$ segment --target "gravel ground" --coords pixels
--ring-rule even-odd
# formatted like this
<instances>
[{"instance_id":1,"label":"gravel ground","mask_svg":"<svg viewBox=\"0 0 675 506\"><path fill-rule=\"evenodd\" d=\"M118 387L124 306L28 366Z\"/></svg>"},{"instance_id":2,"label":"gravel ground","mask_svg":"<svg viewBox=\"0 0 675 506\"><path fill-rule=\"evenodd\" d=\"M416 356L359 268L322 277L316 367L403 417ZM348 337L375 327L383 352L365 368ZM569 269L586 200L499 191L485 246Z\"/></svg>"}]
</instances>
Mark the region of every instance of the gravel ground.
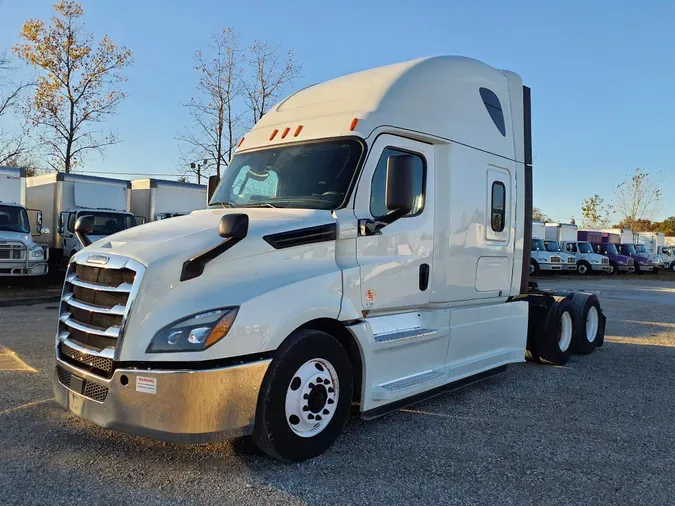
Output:
<instances>
[{"instance_id":1,"label":"gravel ground","mask_svg":"<svg viewBox=\"0 0 675 506\"><path fill-rule=\"evenodd\" d=\"M542 280L541 287L588 289L599 292L609 321L606 345L591 356L573 358L565 367L547 367L526 363L510 367L505 374L368 423L352 416L341 438L324 456L301 464L282 464L259 454L246 440L196 446L176 446L100 429L61 410L51 399L50 371L57 309L55 304L0 308L0 376L0 455L0 503L5 504L150 504L518 504L672 504L675 493L675 443L672 426L675 415L675 393L672 382L675 359L675 284L639 279L589 279Z\"/></svg>"}]
</instances>

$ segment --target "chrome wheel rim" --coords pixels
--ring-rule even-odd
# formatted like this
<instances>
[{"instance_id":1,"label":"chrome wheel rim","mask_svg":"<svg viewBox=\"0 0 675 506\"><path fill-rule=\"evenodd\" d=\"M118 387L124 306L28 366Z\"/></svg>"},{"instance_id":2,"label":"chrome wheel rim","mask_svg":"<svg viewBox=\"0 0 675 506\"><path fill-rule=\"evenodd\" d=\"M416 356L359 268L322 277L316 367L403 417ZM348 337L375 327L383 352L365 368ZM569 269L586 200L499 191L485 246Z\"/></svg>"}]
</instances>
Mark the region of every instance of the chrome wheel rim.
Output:
<instances>
[{"instance_id":1,"label":"chrome wheel rim","mask_svg":"<svg viewBox=\"0 0 675 506\"><path fill-rule=\"evenodd\" d=\"M586 265L582 264L578 266L578 272L582 275L587 273L587 269Z\"/></svg>"},{"instance_id":2,"label":"chrome wheel rim","mask_svg":"<svg viewBox=\"0 0 675 506\"><path fill-rule=\"evenodd\" d=\"M286 419L289 426L296 435L306 438L312 437L323 431L332 419L335 413L339 397L339 386L337 372L330 362L324 359L317 358L305 362L295 373L288 386L286 395L285 408Z\"/></svg>"},{"instance_id":3,"label":"chrome wheel rim","mask_svg":"<svg viewBox=\"0 0 675 506\"><path fill-rule=\"evenodd\" d=\"M529 268L529 274L534 274L535 270L535 267L533 263L530 263ZM675 271L675 268L674 269Z\"/></svg>"},{"instance_id":4,"label":"chrome wheel rim","mask_svg":"<svg viewBox=\"0 0 675 506\"><path fill-rule=\"evenodd\" d=\"M566 352L569 348L572 338L572 320L571 316L567 310L561 316L558 326L558 339L559 347L562 352Z\"/></svg>"},{"instance_id":5,"label":"chrome wheel rim","mask_svg":"<svg viewBox=\"0 0 675 506\"><path fill-rule=\"evenodd\" d=\"M598 312L595 306L591 306L587 315L586 320L586 337L589 342L594 342L596 338L599 325L599 317Z\"/></svg>"}]
</instances>

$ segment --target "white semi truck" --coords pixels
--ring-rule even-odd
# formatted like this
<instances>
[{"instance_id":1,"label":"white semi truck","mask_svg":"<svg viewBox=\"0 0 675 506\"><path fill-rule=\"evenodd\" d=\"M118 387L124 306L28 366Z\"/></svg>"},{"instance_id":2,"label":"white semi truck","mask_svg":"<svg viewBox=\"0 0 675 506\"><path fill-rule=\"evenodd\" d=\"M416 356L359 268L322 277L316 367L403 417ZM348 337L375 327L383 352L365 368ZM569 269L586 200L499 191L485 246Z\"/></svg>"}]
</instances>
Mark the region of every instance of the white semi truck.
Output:
<instances>
[{"instance_id":1,"label":"white semi truck","mask_svg":"<svg viewBox=\"0 0 675 506\"><path fill-rule=\"evenodd\" d=\"M48 274L48 267L49 251L47 247L34 241L33 235L49 234L49 229L42 228L42 211L31 209L34 225L32 230L29 214L26 208L26 183L25 170L20 168L0 167L0 277L13 276L36 276Z\"/></svg>"},{"instance_id":2,"label":"white semi truck","mask_svg":"<svg viewBox=\"0 0 675 506\"><path fill-rule=\"evenodd\" d=\"M354 401L366 420L439 393L492 375L528 356L546 363L565 364L571 352L590 353L603 341L605 318L595 295L542 293L528 279L532 202L530 92L516 73L496 69L473 59L452 56L420 59L352 74L299 91L272 108L243 139L210 200L209 209L127 230L92 243L71 258L65 281L55 344L56 360L52 378L57 402L72 412L101 426L170 441L193 443L252 434L254 440L268 455L287 460L303 460L323 453L340 434ZM74 226L79 238L88 245L93 220L83 215Z\"/></svg>"},{"instance_id":3,"label":"white semi truck","mask_svg":"<svg viewBox=\"0 0 675 506\"><path fill-rule=\"evenodd\" d=\"M574 256L576 261L576 269L579 274L584 275L593 272L609 273L612 269L608 257L595 252L590 242L578 240L578 228L576 224L554 223L546 223L546 238L553 241L557 241L561 249Z\"/></svg>"},{"instance_id":4,"label":"white semi truck","mask_svg":"<svg viewBox=\"0 0 675 506\"><path fill-rule=\"evenodd\" d=\"M576 258L575 256L566 252L562 251L556 240L547 240L546 235L546 223L539 221L532 221L532 235L530 259L529 274L534 275L538 275L541 271L548 272L552 272L573 271L577 269Z\"/></svg>"},{"instance_id":5,"label":"white semi truck","mask_svg":"<svg viewBox=\"0 0 675 506\"><path fill-rule=\"evenodd\" d=\"M82 247L74 234L75 221L82 215L94 216L93 238L100 238L136 226L136 219L130 211L131 182L123 180L59 172L27 178L27 200L29 207L40 208L43 213L43 219L53 232L46 234L45 238L50 250L51 260L56 263L69 258Z\"/></svg>"},{"instance_id":6,"label":"white semi truck","mask_svg":"<svg viewBox=\"0 0 675 506\"><path fill-rule=\"evenodd\" d=\"M205 208L207 204L206 186L191 183L154 179L150 178L131 181L131 211L137 219L142 218L147 222L185 215L195 210Z\"/></svg>"}]
</instances>

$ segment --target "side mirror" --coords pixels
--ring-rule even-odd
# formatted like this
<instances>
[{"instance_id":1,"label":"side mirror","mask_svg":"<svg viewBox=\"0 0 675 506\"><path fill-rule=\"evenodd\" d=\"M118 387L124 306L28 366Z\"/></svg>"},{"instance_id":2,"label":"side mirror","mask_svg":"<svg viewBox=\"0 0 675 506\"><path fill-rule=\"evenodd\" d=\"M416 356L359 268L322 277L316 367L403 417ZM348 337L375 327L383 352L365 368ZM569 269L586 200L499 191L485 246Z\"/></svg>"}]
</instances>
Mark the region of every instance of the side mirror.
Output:
<instances>
[{"instance_id":1,"label":"side mirror","mask_svg":"<svg viewBox=\"0 0 675 506\"><path fill-rule=\"evenodd\" d=\"M141 225L146 223L146 218L142 216L137 216L135 217L136 219L137 225Z\"/></svg>"},{"instance_id":2,"label":"side mirror","mask_svg":"<svg viewBox=\"0 0 675 506\"><path fill-rule=\"evenodd\" d=\"M40 232L39 230L40 235L46 235L50 234L50 229L48 228L40 228Z\"/></svg>"},{"instance_id":3,"label":"side mirror","mask_svg":"<svg viewBox=\"0 0 675 506\"><path fill-rule=\"evenodd\" d=\"M220 181L218 176L216 175L212 175L214 176L209 176L207 183L207 205L211 200L216 188L218 185Z\"/></svg>"},{"instance_id":4,"label":"side mirror","mask_svg":"<svg viewBox=\"0 0 675 506\"><path fill-rule=\"evenodd\" d=\"M42 233L41 231L43 222L43 218L42 211L37 211L36 216L36 229L38 233Z\"/></svg>"},{"instance_id":5,"label":"side mirror","mask_svg":"<svg viewBox=\"0 0 675 506\"><path fill-rule=\"evenodd\" d=\"M75 234L83 248L88 247L91 243L91 239L87 236L93 232L94 224L94 216L89 215L79 217L77 220L74 227Z\"/></svg>"},{"instance_id":6,"label":"side mirror","mask_svg":"<svg viewBox=\"0 0 675 506\"><path fill-rule=\"evenodd\" d=\"M414 189L413 191L415 157L412 155L395 155L388 158L386 178L385 199L385 204L388 210L392 212L397 212L397 218L406 215L412 210L414 201Z\"/></svg>"},{"instance_id":7,"label":"side mirror","mask_svg":"<svg viewBox=\"0 0 675 506\"><path fill-rule=\"evenodd\" d=\"M220 236L224 238L230 238L240 240L246 237L248 231L249 221L249 216L246 214L226 214L220 218L218 231Z\"/></svg>"},{"instance_id":8,"label":"side mirror","mask_svg":"<svg viewBox=\"0 0 675 506\"><path fill-rule=\"evenodd\" d=\"M58 222L58 226L57 230L60 235L63 235L65 226L65 217L64 213L60 213L59 215Z\"/></svg>"}]
</instances>

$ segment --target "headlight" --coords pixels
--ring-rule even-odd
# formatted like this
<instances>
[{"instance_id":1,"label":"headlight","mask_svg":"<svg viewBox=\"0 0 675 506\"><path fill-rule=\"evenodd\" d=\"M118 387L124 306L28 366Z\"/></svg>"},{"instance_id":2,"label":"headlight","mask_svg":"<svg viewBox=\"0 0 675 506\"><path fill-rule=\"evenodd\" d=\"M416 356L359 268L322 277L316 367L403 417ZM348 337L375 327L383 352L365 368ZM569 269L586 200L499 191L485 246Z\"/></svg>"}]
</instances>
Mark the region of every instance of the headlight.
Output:
<instances>
[{"instance_id":1,"label":"headlight","mask_svg":"<svg viewBox=\"0 0 675 506\"><path fill-rule=\"evenodd\" d=\"M617 265L625 265L625 262L621 261L616 262L619 264Z\"/></svg>"},{"instance_id":2,"label":"headlight","mask_svg":"<svg viewBox=\"0 0 675 506\"><path fill-rule=\"evenodd\" d=\"M31 250L31 258L43 258L44 254L44 253L43 249L38 247L38 248Z\"/></svg>"},{"instance_id":3,"label":"headlight","mask_svg":"<svg viewBox=\"0 0 675 506\"><path fill-rule=\"evenodd\" d=\"M595 259L591 260L591 263L598 264L601 262L598 260L593 260Z\"/></svg>"},{"instance_id":4,"label":"headlight","mask_svg":"<svg viewBox=\"0 0 675 506\"><path fill-rule=\"evenodd\" d=\"M221 308L192 315L176 321L165 327L156 333L147 349L147 353L167 352L203 351L222 339L229 331L238 312L238 308Z\"/></svg>"}]
</instances>

